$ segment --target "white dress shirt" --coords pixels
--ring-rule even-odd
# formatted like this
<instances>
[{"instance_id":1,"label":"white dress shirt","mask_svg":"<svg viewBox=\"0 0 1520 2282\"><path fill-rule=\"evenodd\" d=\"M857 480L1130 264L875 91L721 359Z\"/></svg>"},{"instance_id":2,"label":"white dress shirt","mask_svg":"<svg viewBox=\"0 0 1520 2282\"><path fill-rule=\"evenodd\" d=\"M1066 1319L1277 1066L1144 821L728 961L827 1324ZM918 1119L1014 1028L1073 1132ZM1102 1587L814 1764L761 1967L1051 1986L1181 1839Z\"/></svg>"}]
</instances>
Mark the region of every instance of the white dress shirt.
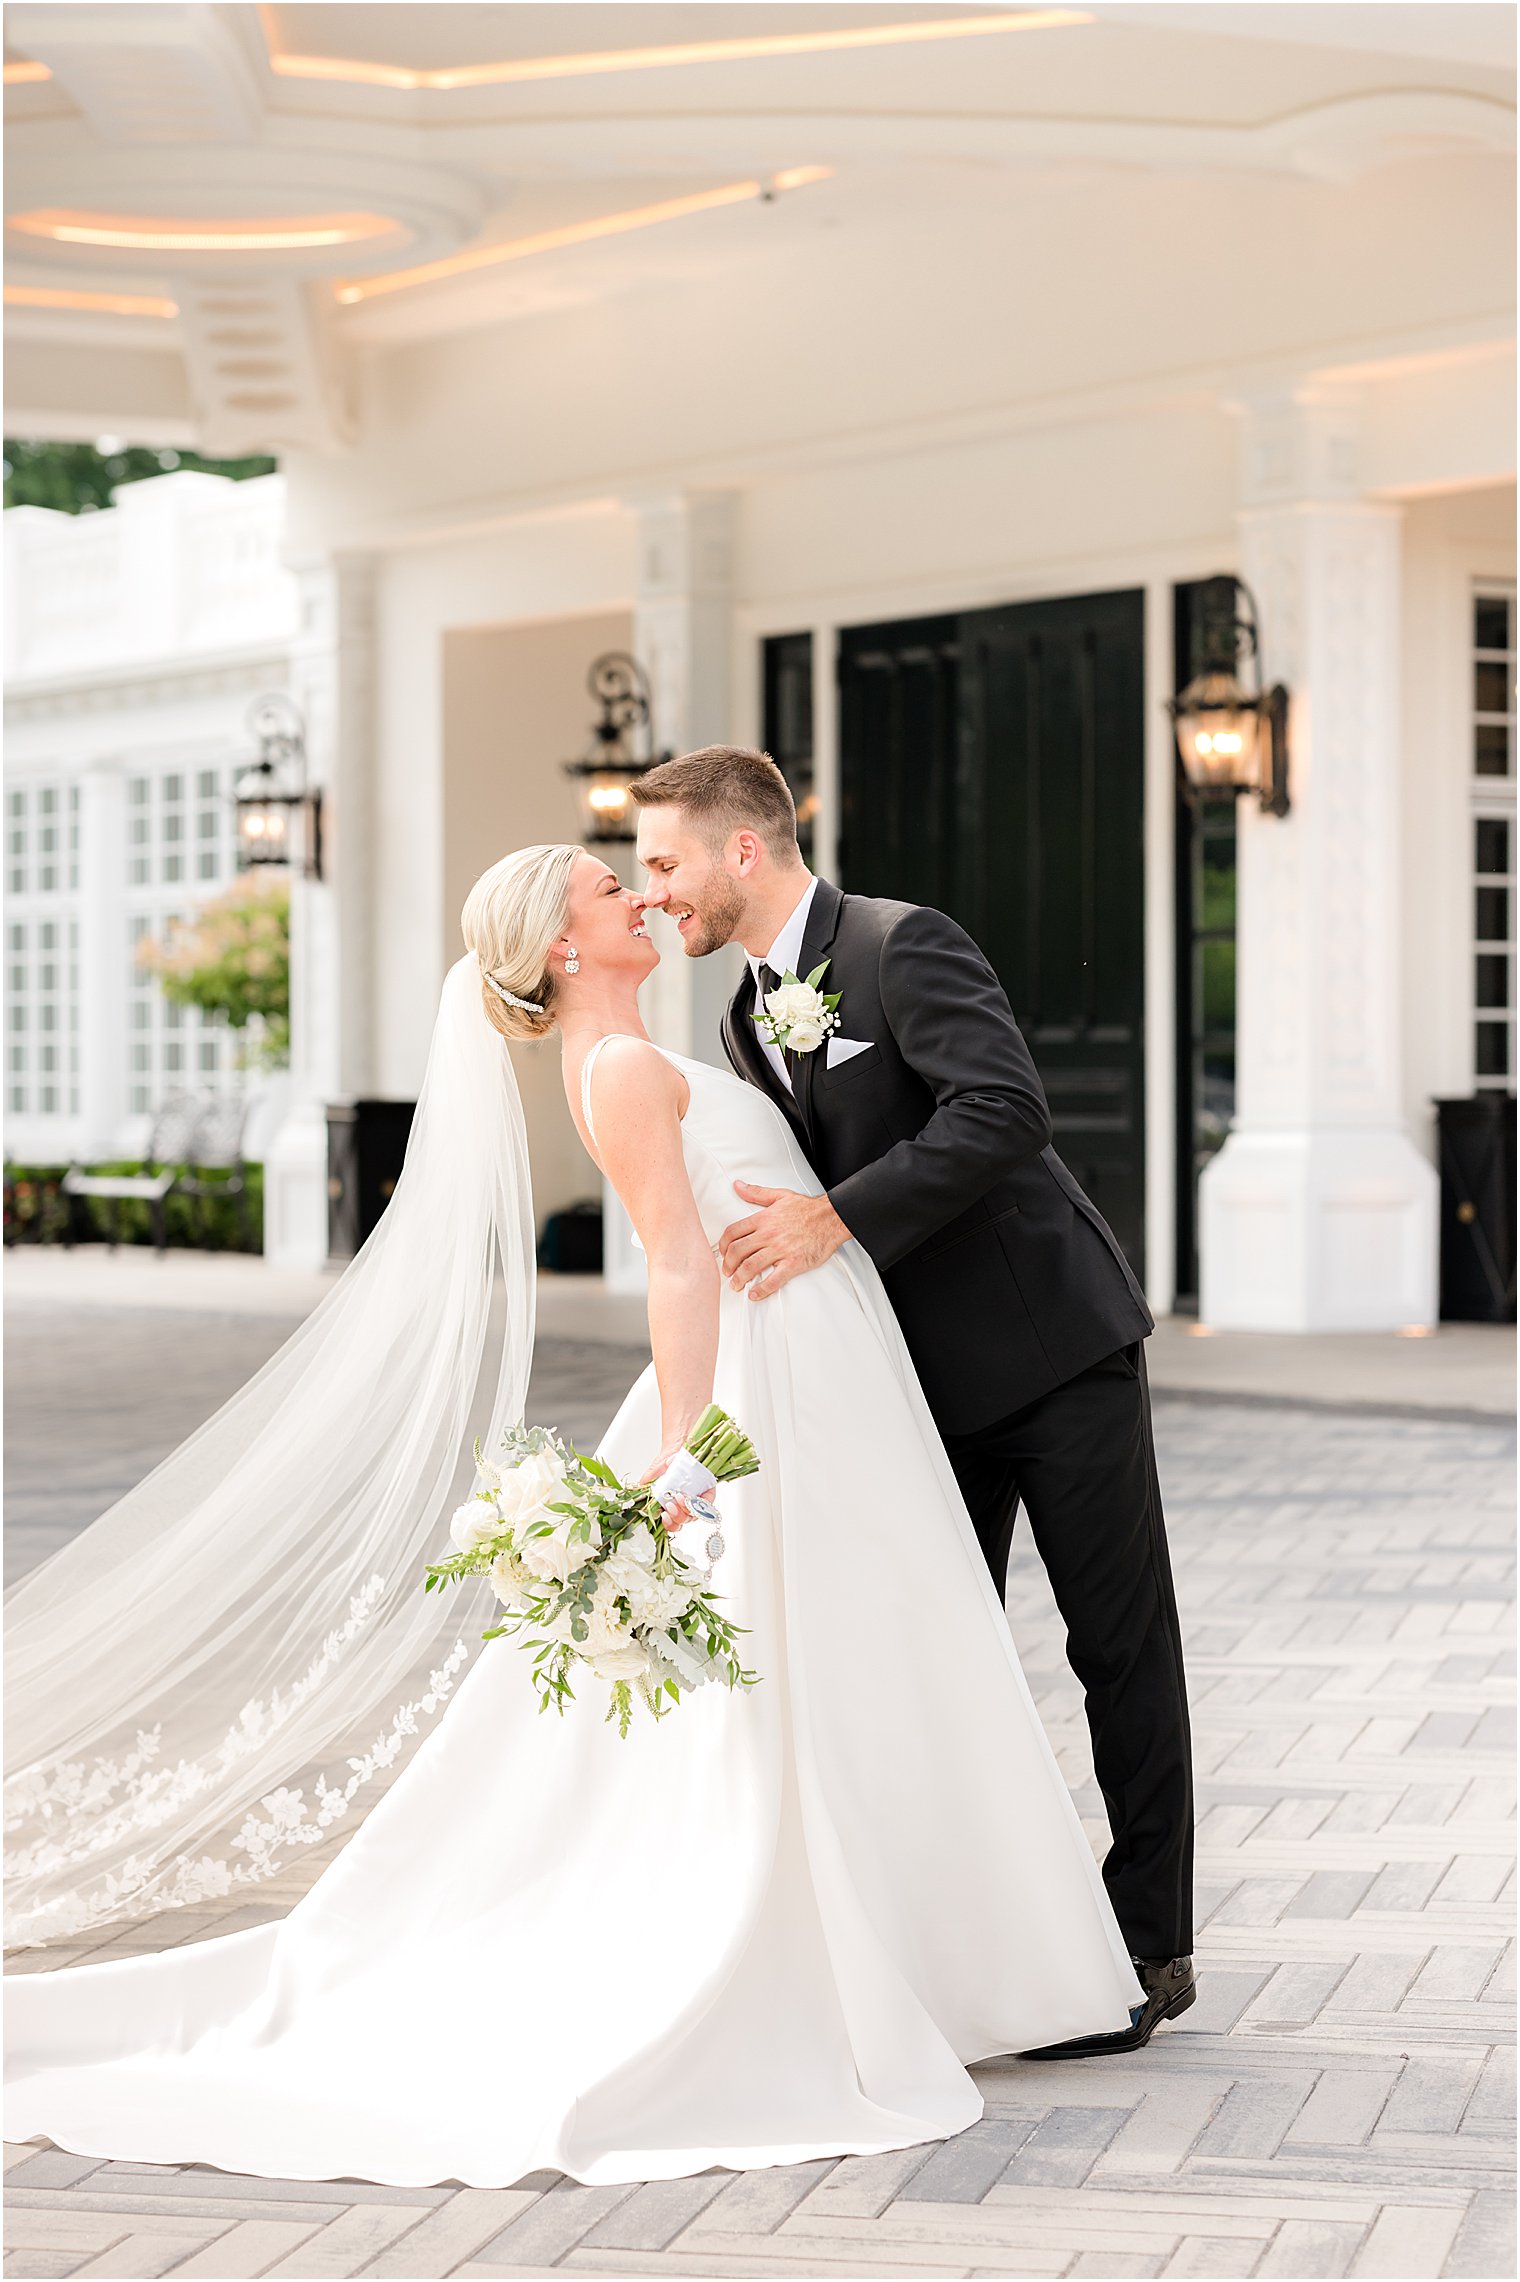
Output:
<instances>
[{"instance_id":1,"label":"white dress shirt","mask_svg":"<svg viewBox=\"0 0 1520 2282\"><path fill-rule=\"evenodd\" d=\"M779 977L790 971L800 973L799 963L809 914L818 883L817 878L810 876L807 885L794 909L779 931L763 960L754 954L748 954L750 968L756 984L756 1011L759 1011L759 979L761 964L768 964ZM771 1043L763 1031L757 1029L756 1034L766 1059L788 1091L793 1091L792 1082L781 1050Z\"/></svg>"}]
</instances>

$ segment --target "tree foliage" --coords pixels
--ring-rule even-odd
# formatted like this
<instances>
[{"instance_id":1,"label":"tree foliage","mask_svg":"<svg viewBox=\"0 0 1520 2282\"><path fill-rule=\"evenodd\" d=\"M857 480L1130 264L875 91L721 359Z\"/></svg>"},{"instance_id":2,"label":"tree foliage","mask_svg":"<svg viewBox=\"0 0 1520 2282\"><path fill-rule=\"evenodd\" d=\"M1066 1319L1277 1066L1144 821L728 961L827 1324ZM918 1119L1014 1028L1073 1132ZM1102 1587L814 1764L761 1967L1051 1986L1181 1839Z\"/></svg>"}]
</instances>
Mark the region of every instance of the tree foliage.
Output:
<instances>
[{"instance_id":1,"label":"tree foliage","mask_svg":"<svg viewBox=\"0 0 1520 2282\"><path fill-rule=\"evenodd\" d=\"M289 1054L290 953L289 946L290 895L288 881L251 872L242 875L187 920L172 921L164 939L144 938L138 949L138 967L156 977L167 1000L222 1015L232 1029L243 1030L257 1017L259 1029L248 1056L267 1067L283 1066Z\"/></svg>"},{"instance_id":2,"label":"tree foliage","mask_svg":"<svg viewBox=\"0 0 1520 2282\"><path fill-rule=\"evenodd\" d=\"M120 445L104 451L94 444L8 439L4 441L4 507L35 506L75 515L108 508L118 486L180 470L207 472L240 481L274 472L277 462L270 456L254 456L231 460L212 460L190 450Z\"/></svg>"}]
</instances>

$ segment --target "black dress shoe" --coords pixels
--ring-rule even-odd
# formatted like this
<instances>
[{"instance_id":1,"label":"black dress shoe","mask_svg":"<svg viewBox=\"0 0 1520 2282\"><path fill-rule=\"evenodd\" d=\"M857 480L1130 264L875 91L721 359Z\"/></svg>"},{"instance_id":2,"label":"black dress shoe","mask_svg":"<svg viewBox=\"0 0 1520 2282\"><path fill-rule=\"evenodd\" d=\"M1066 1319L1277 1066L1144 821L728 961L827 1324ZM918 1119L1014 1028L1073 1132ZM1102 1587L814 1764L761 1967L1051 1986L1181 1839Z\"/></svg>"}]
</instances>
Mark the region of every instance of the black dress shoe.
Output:
<instances>
[{"instance_id":1,"label":"black dress shoe","mask_svg":"<svg viewBox=\"0 0 1520 2282\"><path fill-rule=\"evenodd\" d=\"M1051 2060L1132 2052L1147 2044L1158 2024L1181 2014L1196 2001L1196 1986L1191 1956L1167 1961L1131 1960L1145 1995L1143 2003L1132 2009L1129 2029L1077 2038L1022 2053L1021 2057L1032 2060Z\"/></svg>"}]
</instances>

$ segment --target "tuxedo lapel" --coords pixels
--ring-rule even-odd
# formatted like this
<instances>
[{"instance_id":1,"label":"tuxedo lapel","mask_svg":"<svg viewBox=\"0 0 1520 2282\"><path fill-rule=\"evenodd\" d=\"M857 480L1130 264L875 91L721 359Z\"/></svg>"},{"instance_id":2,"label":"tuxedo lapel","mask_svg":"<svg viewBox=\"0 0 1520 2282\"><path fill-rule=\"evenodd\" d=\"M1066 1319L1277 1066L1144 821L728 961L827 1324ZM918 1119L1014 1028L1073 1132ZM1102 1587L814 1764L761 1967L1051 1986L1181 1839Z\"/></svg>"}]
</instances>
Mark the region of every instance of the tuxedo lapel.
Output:
<instances>
[{"instance_id":1,"label":"tuxedo lapel","mask_svg":"<svg viewBox=\"0 0 1520 2282\"><path fill-rule=\"evenodd\" d=\"M838 928L844 899L841 891L830 882L820 879L813 896L796 971L804 982L820 963L829 958ZM811 1052L793 1056L790 1065L796 1099L805 1131L812 1136L815 1066L826 1053L826 1044ZM827 972L818 986L824 993L839 986Z\"/></svg>"},{"instance_id":2,"label":"tuxedo lapel","mask_svg":"<svg viewBox=\"0 0 1520 2282\"><path fill-rule=\"evenodd\" d=\"M806 1140L806 1129L796 1096L779 1081L763 1051L754 1023L755 981L746 963L743 979L723 1018L722 1035L726 1051L738 1074L761 1089L784 1110L800 1138Z\"/></svg>"}]
</instances>

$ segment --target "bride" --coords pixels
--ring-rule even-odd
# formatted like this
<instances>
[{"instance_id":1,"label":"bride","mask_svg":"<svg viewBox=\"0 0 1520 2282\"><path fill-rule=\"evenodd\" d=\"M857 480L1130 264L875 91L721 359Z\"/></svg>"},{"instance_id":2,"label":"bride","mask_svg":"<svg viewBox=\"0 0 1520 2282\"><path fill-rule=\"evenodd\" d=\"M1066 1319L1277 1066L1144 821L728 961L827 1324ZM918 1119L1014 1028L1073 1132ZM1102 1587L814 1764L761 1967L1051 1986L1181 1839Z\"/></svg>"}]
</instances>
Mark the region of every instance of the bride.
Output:
<instances>
[{"instance_id":1,"label":"bride","mask_svg":"<svg viewBox=\"0 0 1520 2282\"><path fill-rule=\"evenodd\" d=\"M780 1111L752 1086L649 1041L637 993L658 962L637 897L588 851L547 845L510 854L476 883L462 915L468 954L449 973L405 1172L377 1235L282 1354L138 1490L16 1590L11 1658L16 1937L46 1943L131 1915L236 1892L336 1830L356 1796L451 1691L449 1709L311 1889L280 1921L119 1961L17 1975L8 1981L8 2135L104 2157L303 2178L503 2186L544 2167L586 2182L626 2182L885 2150L959 2133L982 2113L968 2064L1126 2023L1140 1993L1098 1872L1025 1685L994 1588L875 1268L854 1241L757 1307L722 1283L714 1253L741 1180L818 1191ZM632 1387L600 1449L622 1476L651 1478L713 1399L752 1437L761 1471L722 1492L727 1549L715 1579L762 1683L747 1692L708 1688L621 1740L591 1700L544 1720L514 1648L453 1649L344 1780L306 1779L437 1647L437 1602L419 1589L457 1485L453 1463L485 1352L493 1261L505 1270L507 1317L489 1429L521 1415L531 1337L531 1235L521 1114L505 1043L559 1032L571 1111L648 1252L652 1366Z\"/></svg>"}]
</instances>

